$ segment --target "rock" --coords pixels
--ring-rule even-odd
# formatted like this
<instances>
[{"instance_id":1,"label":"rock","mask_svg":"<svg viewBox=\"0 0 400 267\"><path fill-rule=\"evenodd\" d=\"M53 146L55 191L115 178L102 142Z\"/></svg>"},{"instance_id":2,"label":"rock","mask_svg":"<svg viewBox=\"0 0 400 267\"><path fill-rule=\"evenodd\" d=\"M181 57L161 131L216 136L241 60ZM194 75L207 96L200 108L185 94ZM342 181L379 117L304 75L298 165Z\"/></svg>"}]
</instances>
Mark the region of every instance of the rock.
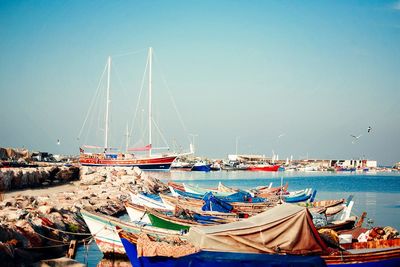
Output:
<instances>
[{"instance_id":1,"label":"rock","mask_svg":"<svg viewBox=\"0 0 400 267\"><path fill-rule=\"evenodd\" d=\"M105 181L106 180L106 176L96 173L95 173L81 177L80 185L97 185Z\"/></svg>"},{"instance_id":2,"label":"rock","mask_svg":"<svg viewBox=\"0 0 400 267\"><path fill-rule=\"evenodd\" d=\"M50 214L51 212L54 208L52 206L44 205L43 206L39 206L37 209L37 211L43 214Z\"/></svg>"}]
</instances>

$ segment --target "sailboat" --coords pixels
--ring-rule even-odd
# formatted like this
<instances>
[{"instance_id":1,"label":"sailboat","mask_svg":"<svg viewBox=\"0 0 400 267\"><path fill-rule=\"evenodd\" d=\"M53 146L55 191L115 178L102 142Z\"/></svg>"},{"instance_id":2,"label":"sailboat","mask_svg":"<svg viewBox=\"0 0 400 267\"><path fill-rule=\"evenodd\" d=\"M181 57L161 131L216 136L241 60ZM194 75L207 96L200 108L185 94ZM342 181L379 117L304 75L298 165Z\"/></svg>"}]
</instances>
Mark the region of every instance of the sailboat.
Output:
<instances>
[{"instance_id":1,"label":"sailboat","mask_svg":"<svg viewBox=\"0 0 400 267\"><path fill-rule=\"evenodd\" d=\"M148 145L138 148L128 149L128 151L138 151L147 152L147 155L136 155L132 153L119 153L111 152L108 142L109 115L110 79L111 57L108 58L107 71L108 69L106 110L105 127L105 137L104 149L102 153L87 153L80 147L80 156L79 161L82 166L111 166L132 167L136 166L144 170L169 170L173 161L179 156L185 155L181 154L171 153L159 155L153 155L152 152L153 149L152 144L152 108L151 104L152 102L151 98L152 94L152 49L150 46L148 59L149 67L149 83L148 87L149 93L149 112L148 124L149 130L148 141ZM101 148L103 147L89 146L83 146L86 148ZM185 154L191 154L190 152Z\"/></svg>"}]
</instances>

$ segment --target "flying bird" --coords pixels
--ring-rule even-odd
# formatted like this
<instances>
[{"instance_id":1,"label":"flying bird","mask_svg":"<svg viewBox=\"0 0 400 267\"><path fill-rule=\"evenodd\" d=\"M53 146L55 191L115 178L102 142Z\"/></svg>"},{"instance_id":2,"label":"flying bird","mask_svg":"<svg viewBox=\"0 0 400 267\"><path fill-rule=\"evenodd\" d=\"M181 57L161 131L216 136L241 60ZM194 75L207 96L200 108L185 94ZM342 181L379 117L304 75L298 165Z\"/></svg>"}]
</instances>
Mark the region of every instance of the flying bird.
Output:
<instances>
[{"instance_id":1,"label":"flying bird","mask_svg":"<svg viewBox=\"0 0 400 267\"><path fill-rule=\"evenodd\" d=\"M370 125L367 130L368 133L370 133L372 129L372 127Z\"/></svg>"},{"instance_id":2,"label":"flying bird","mask_svg":"<svg viewBox=\"0 0 400 267\"><path fill-rule=\"evenodd\" d=\"M278 138L280 138L286 135L284 134L286 133L283 133L279 135Z\"/></svg>"},{"instance_id":3,"label":"flying bird","mask_svg":"<svg viewBox=\"0 0 400 267\"><path fill-rule=\"evenodd\" d=\"M360 135L356 136L351 134L350 136L354 138L352 142L353 145L355 142L356 141L363 135Z\"/></svg>"},{"instance_id":4,"label":"flying bird","mask_svg":"<svg viewBox=\"0 0 400 267\"><path fill-rule=\"evenodd\" d=\"M57 139L57 145L60 145L60 141L61 140Z\"/></svg>"}]
</instances>

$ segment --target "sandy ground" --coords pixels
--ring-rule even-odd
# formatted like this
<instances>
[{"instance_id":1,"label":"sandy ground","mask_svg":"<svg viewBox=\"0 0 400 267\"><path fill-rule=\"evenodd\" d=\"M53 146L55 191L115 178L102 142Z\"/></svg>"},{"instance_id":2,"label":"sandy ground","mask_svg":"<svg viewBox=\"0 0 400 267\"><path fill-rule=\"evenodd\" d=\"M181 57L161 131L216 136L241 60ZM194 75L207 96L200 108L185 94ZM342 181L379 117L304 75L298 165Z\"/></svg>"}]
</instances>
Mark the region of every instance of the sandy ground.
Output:
<instances>
[{"instance_id":1,"label":"sandy ground","mask_svg":"<svg viewBox=\"0 0 400 267\"><path fill-rule=\"evenodd\" d=\"M23 189L14 191L6 192L4 194L4 199L15 197L21 195L21 196L25 195L30 196L42 196L54 194L62 192L74 191L77 187L74 183L67 183L69 184L64 184L56 186L47 187L41 188L27 189Z\"/></svg>"}]
</instances>

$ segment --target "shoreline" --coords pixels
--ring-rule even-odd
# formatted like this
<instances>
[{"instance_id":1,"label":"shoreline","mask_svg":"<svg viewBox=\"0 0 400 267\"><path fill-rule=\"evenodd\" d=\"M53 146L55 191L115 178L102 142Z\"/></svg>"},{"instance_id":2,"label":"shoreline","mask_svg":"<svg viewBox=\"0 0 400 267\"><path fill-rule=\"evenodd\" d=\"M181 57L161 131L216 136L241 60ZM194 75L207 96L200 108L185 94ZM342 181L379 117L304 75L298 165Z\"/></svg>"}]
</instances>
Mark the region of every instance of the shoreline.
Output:
<instances>
[{"instance_id":1,"label":"shoreline","mask_svg":"<svg viewBox=\"0 0 400 267\"><path fill-rule=\"evenodd\" d=\"M74 182L70 182L68 183L62 184L43 187L33 188L16 189L11 191L5 192L4 193L3 192L4 200L10 198L16 197L22 195L27 195L35 197L40 196L54 194L58 194L58 193L71 191L78 187Z\"/></svg>"}]
</instances>

